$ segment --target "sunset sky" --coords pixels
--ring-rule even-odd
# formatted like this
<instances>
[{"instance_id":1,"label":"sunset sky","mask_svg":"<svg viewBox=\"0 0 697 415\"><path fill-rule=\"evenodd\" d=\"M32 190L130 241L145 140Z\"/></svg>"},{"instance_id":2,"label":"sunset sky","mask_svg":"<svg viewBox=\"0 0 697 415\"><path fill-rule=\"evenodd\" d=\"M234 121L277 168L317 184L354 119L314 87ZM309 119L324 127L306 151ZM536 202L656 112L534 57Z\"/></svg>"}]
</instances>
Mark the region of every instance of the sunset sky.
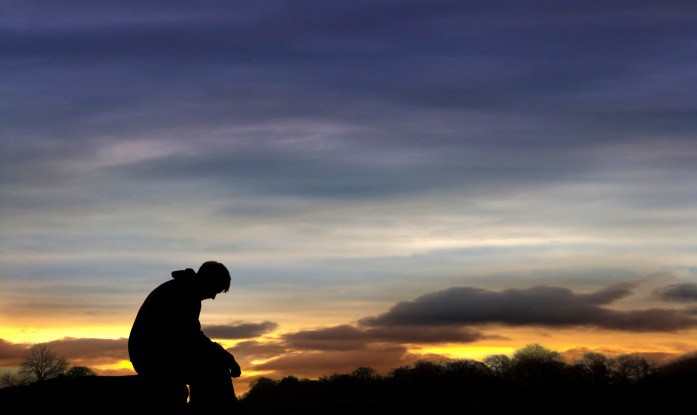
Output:
<instances>
[{"instance_id":1,"label":"sunset sky","mask_svg":"<svg viewBox=\"0 0 697 415\"><path fill-rule=\"evenodd\" d=\"M238 393L257 375L315 377L369 365L383 371L421 359L481 358L536 342L574 357L589 349L609 354L642 353L660 360L697 350L697 3L690 1L143 1L4 1L0 8L0 371L15 369L30 344L45 343L75 365L86 365L105 375L133 373L125 347L133 319L146 295L178 269L195 268L208 259L222 262L232 271L232 290L202 304L204 332L231 349L246 375L238 381Z\"/></svg>"}]
</instances>

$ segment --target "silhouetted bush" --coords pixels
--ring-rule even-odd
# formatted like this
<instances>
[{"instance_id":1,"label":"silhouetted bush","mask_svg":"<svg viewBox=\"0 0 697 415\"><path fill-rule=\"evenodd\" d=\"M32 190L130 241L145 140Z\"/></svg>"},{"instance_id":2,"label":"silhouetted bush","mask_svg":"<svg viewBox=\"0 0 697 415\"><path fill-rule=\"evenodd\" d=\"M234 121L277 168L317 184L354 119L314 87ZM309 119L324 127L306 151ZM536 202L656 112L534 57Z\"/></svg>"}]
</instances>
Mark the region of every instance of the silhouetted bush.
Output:
<instances>
[{"instance_id":1,"label":"silhouetted bush","mask_svg":"<svg viewBox=\"0 0 697 415\"><path fill-rule=\"evenodd\" d=\"M541 390L552 388L567 387L579 383L579 378L580 372L564 362L562 354L558 352L548 349L538 344L531 344L515 352L511 361L511 372L508 379L509 385L514 387L521 388Z\"/></svg>"},{"instance_id":2,"label":"silhouetted bush","mask_svg":"<svg viewBox=\"0 0 697 415\"><path fill-rule=\"evenodd\" d=\"M513 363L510 357L506 355L500 354L492 355L485 358L483 362L491 371L495 376L501 380L509 379L512 373L513 369Z\"/></svg>"},{"instance_id":3,"label":"silhouetted bush","mask_svg":"<svg viewBox=\"0 0 697 415\"><path fill-rule=\"evenodd\" d=\"M611 378L614 383L637 383L643 380L647 377L655 372L655 365L650 362L645 358L637 355L622 355L610 360L611 372Z\"/></svg>"},{"instance_id":4,"label":"silhouetted bush","mask_svg":"<svg viewBox=\"0 0 697 415\"><path fill-rule=\"evenodd\" d=\"M606 384L610 381L611 369L611 364L610 359L599 353L589 352L584 354L580 361L576 365L580 371L584 381L586 383L594 385L602 385Z\"/></svg>"},{"instance_id":5,"label":"silhouetted bush","mask_svg":"<svg viewBox=\"0 0 697 415\"><path fill-rule=\"evenodd\" d=\"M664 365L657 368L654 375L651 380L658 383L672 385L676 384L691 385L697 385L697 353L689 355L680 357Z\"/></svg>"},{"instance_id":6,"label":"silhouetted bush","mask_svg":"<svg viewBox=\"0 0 697 415\"><path fill-rule=\"evenodd\" d=\"M73 366L65 372L65 376L71 377L92 376L97 376L97 373L93 370L88 367L84 366Z\"/></svg>"},{"instance_id":7,"label":"silhouetted bush","mask_svg":"<svg viewBox=\"0 0 697 415\"><path fill-rule=\"evenodd\" d=\"M275 380L268 378L264 377L260 377L250 383L250 389L246 395L246 398L252 400L267 400L275 398L275 388L279 382Z\"/></svg>"},{"instance_id":8,"label":"silhouetted bush","mask_svg":"<svg viewBox=\"0 0 697 415\"><path fill-rule=\"evenodd\" d=\"M0 377L0 388L8 387L12 387L24 385L28 383L27 379L19 375L19 373L11 371L4 371Z\"/></svg>"}]
</instances>

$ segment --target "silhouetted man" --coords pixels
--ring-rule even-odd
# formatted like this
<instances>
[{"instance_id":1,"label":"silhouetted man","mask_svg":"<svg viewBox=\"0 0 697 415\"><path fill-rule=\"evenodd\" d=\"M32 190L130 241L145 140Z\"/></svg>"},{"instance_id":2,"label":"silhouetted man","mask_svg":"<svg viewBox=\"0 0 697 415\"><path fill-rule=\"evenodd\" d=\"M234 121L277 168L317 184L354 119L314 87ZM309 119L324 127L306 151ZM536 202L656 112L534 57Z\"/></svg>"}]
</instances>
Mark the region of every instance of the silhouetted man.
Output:
<instances>
[{"instance_id":1,"label":"silhouetted man","mask_svg":"<svg viewBox=\"0 0 697 415\"><path fill-rule=\"evenodd\" d=\"M190 405L194 413L231 413L234 409L236 401L230 377L239 377L242 371L233 356L217 343L211 341L201 330L199 319L202 299L215 299L216 295L229 290L231 278L227 268L221 263L210 261L202 264L197 273L190 269L172 272L173 279L162 284L150 293L139 310L131 331L128 344L130 359L135 369L143 378L148 389L150 409L157 411L151 413L180 413L184 410L188 393L186 387L188 383L191 393Z\"/></svg>"}]
</instances>

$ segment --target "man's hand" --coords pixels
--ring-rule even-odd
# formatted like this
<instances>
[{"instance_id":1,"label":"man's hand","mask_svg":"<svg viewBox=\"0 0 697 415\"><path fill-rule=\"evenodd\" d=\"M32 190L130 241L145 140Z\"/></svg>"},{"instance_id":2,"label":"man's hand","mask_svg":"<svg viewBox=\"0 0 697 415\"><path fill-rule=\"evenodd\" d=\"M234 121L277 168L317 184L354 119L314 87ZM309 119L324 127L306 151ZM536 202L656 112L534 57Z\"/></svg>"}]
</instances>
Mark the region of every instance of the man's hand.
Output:
<instances>
[{"instance_id":1,"label":"man's hand","mask_svg":"<svg viewBox=\"0 0 697 415\"><path fill-rule=\"evenodd\" d=\"M230 376L234 378L241 376L241 369L239 365L236 361L233 355L226 350L225 350L223 346L217 343L213 343L221 352L226 367L230 373Z\"/></svg>"},{"instance_id":2,"label":"man's hand","mask_svg":"<svg viewBox=\"0 0 697 415\"><path fill-rule=\"evenodd\" d=\"M228 364L228 368L230 372L231 377L235 378L240 377L241 373L241 369L238 363L237 363L232 355L230 355L231 360Z\"/></svg>"}]
</instances>

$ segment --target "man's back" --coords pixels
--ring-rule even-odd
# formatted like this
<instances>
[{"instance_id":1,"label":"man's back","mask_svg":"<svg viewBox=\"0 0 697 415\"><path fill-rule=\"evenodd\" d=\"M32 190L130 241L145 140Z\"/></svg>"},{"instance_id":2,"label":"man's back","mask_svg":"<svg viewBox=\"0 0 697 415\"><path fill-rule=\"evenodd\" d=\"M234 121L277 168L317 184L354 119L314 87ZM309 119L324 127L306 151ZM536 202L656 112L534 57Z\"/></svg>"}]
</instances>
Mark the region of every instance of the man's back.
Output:
<instances>
[{"instance_id":1,"label":"man's back","mask_svg":"<svg viewBox=\"0 0 697 415\"><path fill-rule=\"evenodd\" d=\"M168 367L173 367L192 353L197 343L203 335L200 328L199 318L201 307L201 302L192 290L192 277L181 277L163 283L150 293L139 310L131 331L129 339L129 354L134 367L138 373L146 372L155 369L160 375L164 371L169 373Z\"/></svg>"}]
</instances>

